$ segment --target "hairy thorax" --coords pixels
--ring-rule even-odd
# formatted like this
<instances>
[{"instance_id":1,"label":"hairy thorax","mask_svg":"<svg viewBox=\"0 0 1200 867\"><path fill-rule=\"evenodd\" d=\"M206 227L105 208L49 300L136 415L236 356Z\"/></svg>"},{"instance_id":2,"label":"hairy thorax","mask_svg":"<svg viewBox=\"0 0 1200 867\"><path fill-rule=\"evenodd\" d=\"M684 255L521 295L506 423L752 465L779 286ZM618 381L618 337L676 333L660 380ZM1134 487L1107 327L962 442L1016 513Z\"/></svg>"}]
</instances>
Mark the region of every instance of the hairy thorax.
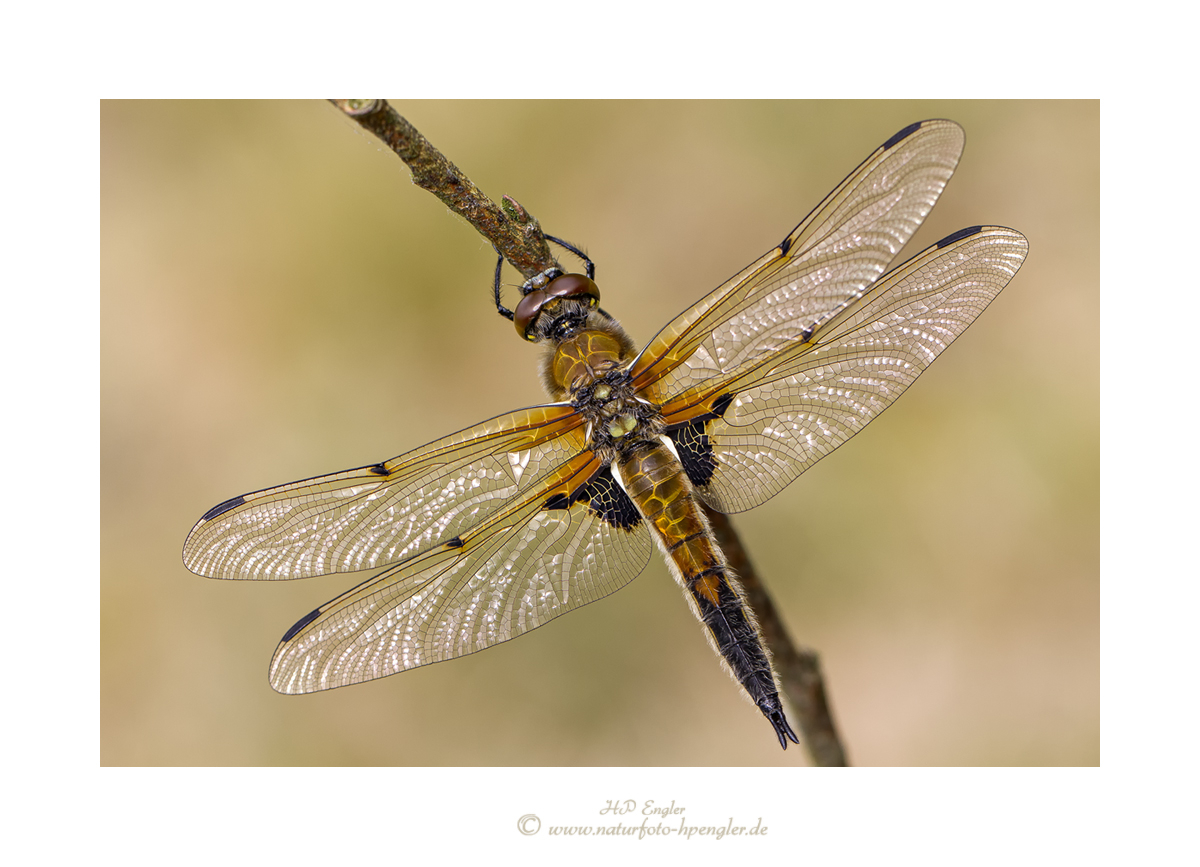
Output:
<instances>
[{"instance_id":1,"label":"hairy thorax","mask_svg":"<svg viewBox=\"0 0 1200 867\"><path fill-rule=\"evenodd\" d=\"M587 438L590 446L605 463L649 443L656 443L664 427L659 407L635 394L628 371L636 355L632 342L614 322L602 319L560 341L547 358L543 371L545 382L552 396L572 403L588 423Z\"/></svg>"}]
</instances>

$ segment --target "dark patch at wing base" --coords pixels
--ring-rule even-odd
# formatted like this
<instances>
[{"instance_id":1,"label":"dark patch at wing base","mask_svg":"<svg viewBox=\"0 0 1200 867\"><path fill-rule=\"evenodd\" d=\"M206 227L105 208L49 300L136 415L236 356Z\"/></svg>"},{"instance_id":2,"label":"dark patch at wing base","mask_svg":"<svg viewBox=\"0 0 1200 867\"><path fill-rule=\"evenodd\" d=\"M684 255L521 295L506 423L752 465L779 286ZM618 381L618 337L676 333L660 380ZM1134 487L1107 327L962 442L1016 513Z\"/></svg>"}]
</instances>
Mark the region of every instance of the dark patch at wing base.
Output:
<instances>
[{"instance_id":1,"label":"dark patch at wing base","mask_svg":"<svg viewBox=\"0 0 1200 867\"><path fill-rule=\"evenodd\" d=\"M221 503L215 506L208 511L201 517L201 521L208 521L246 502L244 496L238 496Z\"/></svg>"},{"instance_id":2,"label":"dark patch at wing base","mask_svg":"<svg viewBox=\"0 0 1200 867\"><path fill-rule=\"evenodd\" d=\"M569 497L560 493L548 498L543 508L547 510L556 510L567 509L578 503L586 503L589 510L598 518L613 527L624 530L631 530L638 526L642 519L633 502L612 476L611 467L605 466Z\"/></svg>"},{"instance_id":3,"label":"dark patch at wing base","mask_svg":"<svg viewBox=\"0 0 1200 867\"><path fill-rule=\"evenodd\" d=\"M611 468L606 466L574 495L576 500L588 503L589 510L599 518L615 528L632 531L642 519L633 502L613 477Z\"/></svg>"},{"instance_id":4,"label":"dark patch at wing base","mask_svg":"<svg viewBox=\"0 0 1200 867\"><path fill-rule=\"evenodd\" d=\"M708 485L717 467L717 462L707 432L709 422L722 417L734 398L734 394L725 394L715 400L712 405L712 412L697 417L679 425L668 427L666 431L674 443L682 465L689 479L695 487L704 487Z\"/></svg>"},{"instance_id":5,"label":"dark patch at wing base","mask_svg":"<svg viewBox=\"0 0 1200 867\"><path fill-rule=\"evenodd\" d=\"M717 466L712 446L707 435L708 420L695 419L667 432L673 441L681 463L689 479L695 487L706 487L711 480Z\"/></svg>"}]
</instances>

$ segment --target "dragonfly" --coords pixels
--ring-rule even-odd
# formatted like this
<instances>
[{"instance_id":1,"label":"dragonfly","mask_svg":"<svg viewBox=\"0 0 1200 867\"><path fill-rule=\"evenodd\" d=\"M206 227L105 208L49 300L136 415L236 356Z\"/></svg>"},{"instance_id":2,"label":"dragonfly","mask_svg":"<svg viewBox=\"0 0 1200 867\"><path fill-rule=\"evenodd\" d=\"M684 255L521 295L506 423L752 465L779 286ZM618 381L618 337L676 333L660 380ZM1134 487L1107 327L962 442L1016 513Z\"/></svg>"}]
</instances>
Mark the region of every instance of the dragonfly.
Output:
<instances>
[{"instance_id":1,"label":"dragonfly","mask_svg":"<svg viewBox=\"0 0 1200 867\"><path fill-rule=\"evenodd\" d=\"M285 632L270 663L269 684L280 693L301 694L351 685L480 651L517 637L622 588L643 571L657 545L724 667L768 720L782 748L798 742L780 699L778 679L757 623L699 504L727 513L746 511L768 500L878 416L975 320L1019 270L1029 247L1020 232L997 226L976 226L955 232L892 270L886 270L929 213L958 164L965 140L962 128L949 120L927 120L900 129L860 164L782 241L666 325L640 352L618 322L600 307L594 264L584 256L586 275L553 268L524 283L515 311L503 307L497 275L494 302L525 340L544 346L540 372L551 402L501 415L394 458L233 497L205 512L186 539L182 557L188 570L220 579L279 580L371 571L365 580L306 615Z\"/></svg>"}]
</instances>

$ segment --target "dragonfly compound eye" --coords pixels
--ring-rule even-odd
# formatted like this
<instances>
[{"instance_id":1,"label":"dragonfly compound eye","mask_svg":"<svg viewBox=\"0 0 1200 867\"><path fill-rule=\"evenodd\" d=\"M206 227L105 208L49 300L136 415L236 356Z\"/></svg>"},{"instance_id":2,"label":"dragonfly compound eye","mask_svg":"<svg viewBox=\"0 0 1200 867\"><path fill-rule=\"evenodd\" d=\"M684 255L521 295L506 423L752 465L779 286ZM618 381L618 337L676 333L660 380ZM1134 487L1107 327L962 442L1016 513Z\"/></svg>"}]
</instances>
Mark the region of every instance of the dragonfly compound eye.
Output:
<instances>
[{"instance_id":1,"label":"dragonfly compound eye","mask_svg":"<svg viewBox=\"0 0 1200 867\"><path fill-rule=\"evenodd\" d=\"M531 292L523 297L516 307L513 320L516 329L523 339L532 341L536 339L531 330L533 324L540 312L543 305L549 300L544 291L539 289Z\"/></svg>"},{"instance_id":2,"label":"dragonfly compound eye","mask_svg":"<svg viewBox=\"0 0 1200 867\"><path fill-rule=\"evenodd\" d=\"M557 297L562 298L586 296L590 307L598 306L600 295L597 285L589 278L580 274L563 274L550 282L543 290L548 297Z\"/></svg>"},{"instance_id":3,"label":"dragonfly compound eye","mask_svg":"<svg viewBox=\"0 0 1200 867\"><path fill-rule=\"evenodd\" d=\"M521 299L516 308L513 319L516 329L523 339L532 341L536 339L536 335L532 333L533 326L544 305L554 299L574 298L580 300L586 300L590 307L597 307L599 300L599 290L594 281L583 275L577 274L564 274L554 279L544 288L531 291Z\"/></svg>"}]
</instances>

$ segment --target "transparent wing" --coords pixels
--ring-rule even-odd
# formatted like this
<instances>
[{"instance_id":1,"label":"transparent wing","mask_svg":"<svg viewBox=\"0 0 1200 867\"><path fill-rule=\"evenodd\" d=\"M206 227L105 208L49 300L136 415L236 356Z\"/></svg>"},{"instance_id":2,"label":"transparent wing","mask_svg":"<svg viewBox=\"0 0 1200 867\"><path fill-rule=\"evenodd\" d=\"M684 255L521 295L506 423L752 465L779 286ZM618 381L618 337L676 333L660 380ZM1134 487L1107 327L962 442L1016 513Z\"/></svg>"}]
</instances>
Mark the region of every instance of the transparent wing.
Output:
<instances>
[{"instance_id":1,"label":"transparent wing","mask_svg":"<svg viewBox=\"0 0 1200 867\"><path fill-rule=\"evenodd\" d=\"M744 363L674 397L663 409L700 496L713 507L729 513L749 509L769 499L810 466L842 444L891 404L968 325L980 314L1017 272L1027 253L1027 239L1012 229L974 227L951 235L877 281L865 294L826 317L807 336L802 333L768 359Z\"/></svg>"},{"instance_id":2,"label":"transparent wing","mask_svg":"<svg viewBox=\"0 0 1200 867\"><path fill-rule=\"evenodd\" d=\"M957 165L964 143L963 129L949 120L933 120L916 123L898 132L849 175L783 242L670 323L646 347L631 368L635 388L646 388L648 397L662 403L661 396L675 394L707 378L735 368L787 346L794 336L859 294L883 273L930 211Z\"/></svg>"},{"instance_id":3,"label":"transparent wing","mask_svg":"<svg viewBox=\"0 0 1200 867\"><path fill-rule=\"evenodd\" d=\"M395 563L456 537L504 507L511 498L555 484L555 475L585 448L580 418L569 405L547 405L500 416L383 463L300 481L237 497L216 506L200 519L185 541L184 563L191 571L210 577L234 579L288 579L377 568Z\"/></svg>"},{"instance_id":4,"label":"transparent wing","mask_svg":"<svg viewBox=\"0 0 1200 867\"><path fill-rule=\"evenodd\" d=\"M564 481L577 495L546 501L526 495L463 536L379 574L300 620L283 638L270 665L270 684L283 693L304 693L353 684L478 651L528 632L556 617L618 590L642 571L650 557L651 543L645 524L609 472L582 454ZM592 478L580 489L579 479Z\"/></svg>"}]
</instances>

